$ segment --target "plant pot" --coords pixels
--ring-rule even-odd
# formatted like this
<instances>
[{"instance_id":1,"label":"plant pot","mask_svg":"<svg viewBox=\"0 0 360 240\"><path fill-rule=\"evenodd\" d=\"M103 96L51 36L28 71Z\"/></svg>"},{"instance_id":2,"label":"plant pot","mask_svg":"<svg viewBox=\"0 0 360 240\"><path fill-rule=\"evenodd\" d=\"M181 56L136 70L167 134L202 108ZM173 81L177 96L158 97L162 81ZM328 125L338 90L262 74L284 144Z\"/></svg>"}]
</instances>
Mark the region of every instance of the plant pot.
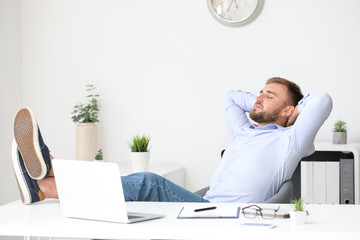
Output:
<instances>
[{"instance_id":1,"label":"plant pot","mask_svg":"<svg viewBox=\"0 0 360 240\"><path fill-rule=\"evenodd\" d=\"M295 224L304 224L306 223L307 215L307 211L298 211L292 210L294 211L290 211L290 218L292 223Z\"/></svg>"},{"instance_id":2,"label":"plant pot","mask_svg":"<svg viewBox=\"0 0 360 240\"><path fill-rule=\"evenodd\" d=\"M98 150L98 132L97 127L95 123L78 123L76 129L76 159L81 160L94 160Z\"/></svg>"},{"instance_id":3,"label":"plant pot","mask_svg":"<svg viewBox=\"0 0 360 240\"><path fill-rule=\"evenodd\" d=\"M333 144L347 144L347 132L333 132Z\"/></svg>"},{"instance_id":4,"label":"plant pot","mask_svg":"<svg viewBox=\"0 0 360 240\"><path fill-rule=\"evenodd\" d=\"M132 164L132 168L133 172L144 172L148 171L149 162L150 156L150 152L131 152Z\"/></svg>"}]
</instances>

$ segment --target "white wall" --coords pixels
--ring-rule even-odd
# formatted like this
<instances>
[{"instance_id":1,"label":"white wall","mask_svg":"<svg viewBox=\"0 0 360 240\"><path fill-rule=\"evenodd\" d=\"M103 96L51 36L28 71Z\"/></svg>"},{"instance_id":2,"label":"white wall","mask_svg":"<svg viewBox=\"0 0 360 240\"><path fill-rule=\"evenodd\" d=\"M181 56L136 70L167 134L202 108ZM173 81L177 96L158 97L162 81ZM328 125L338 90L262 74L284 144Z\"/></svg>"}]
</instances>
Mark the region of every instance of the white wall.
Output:
<instances>
[{"instance_id":1,"label":"white wall","mask_svg":"<svg viewBox=\"0 0 360 240\"><path fill-rule=\"evenodd\" d=\"M21 106L22 98L21 73L21 54L20 13L20 0L1 0L0 3L0 83L0 107L1 111L0 126L0 150L1 154L0 163L0 205L14 200L19 198L19 196L11 163L11 152L12 130L13 118L17 109Z\"/></svg>"},{"instance_id":2,"label":"white wall","mask_svg":"<svg viewBox=\"0 0 360 240\"><path fill-rule=\"evenodd\" d=\"M96 84L100 96L100 147L104 149L105 158L110 161L129 162L129 152L126 141L136 133L146 133L152 137L151 160L153 164L167 163L184 165L186 169L186 182L189 189L194 190L207 184L219 160L220 149L225 148L229 137L224 121L222 105L224 94L231 88L248 90L257 93L269 77L281 76L297 82L305 92L327 91L334 99L334 109L329 119L321 129L317 141L331 141L332 124L339 118L348 122L349 132L349 141L360 141L360 127L357 123L358 115L356 107L360 99L359 91L360 21L360 2L355 0L336 1L332 0L311 1L279 0L266 1L258 18L250 24L239 28L226 27L215 21L209 12L205 1L184 0L180 3L166 0L152 1L130 0L115 1L75 0L22 0L21 5L21 14L23 61L23 103L34 110L46 141L56 157L71 158L75 156L75 126L69 117L73 105L84 100L84 85L89 82Z\"/></svg>"}]
</instances>

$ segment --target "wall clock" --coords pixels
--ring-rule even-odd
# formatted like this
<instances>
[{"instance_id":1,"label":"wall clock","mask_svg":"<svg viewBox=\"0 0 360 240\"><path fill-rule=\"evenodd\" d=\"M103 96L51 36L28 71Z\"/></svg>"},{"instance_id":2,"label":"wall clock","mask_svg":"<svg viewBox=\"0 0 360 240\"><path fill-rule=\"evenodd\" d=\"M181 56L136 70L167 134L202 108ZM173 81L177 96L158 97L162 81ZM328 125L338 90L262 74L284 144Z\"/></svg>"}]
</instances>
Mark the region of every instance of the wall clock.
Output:
<instances>
[{"instance_id":1,"label":"wall clock","mask_svg":"<svg viewBox=\"0 0 360 240\"><path fill-rule=\"evenodd\" d=\"M245 24L250 21L251 17L254 16L256 11L259 7L259 0L206 0L210 11L214 18L220 22L227 25L237 26Z\"/></svg>"}]
</instances>

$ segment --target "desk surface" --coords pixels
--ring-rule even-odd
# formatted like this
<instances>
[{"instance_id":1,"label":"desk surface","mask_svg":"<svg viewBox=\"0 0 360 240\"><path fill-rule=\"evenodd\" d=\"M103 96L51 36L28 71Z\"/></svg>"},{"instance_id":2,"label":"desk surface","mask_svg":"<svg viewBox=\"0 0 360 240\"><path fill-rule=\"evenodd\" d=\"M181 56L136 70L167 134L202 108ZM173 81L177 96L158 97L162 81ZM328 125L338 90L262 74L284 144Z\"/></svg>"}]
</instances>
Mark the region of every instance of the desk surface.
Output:
<instances>
[{"instance_id":1,"label":"desk surface","mask_svg":"<svg viewBox=\"0 0 360 240\"><path fill-rule=\"evenodd\" d=\"M241 215L239 219L176 219L180 209L185 205L198 205L202 207L215 204L183 203L169 203L131 202L127 203L128 211L133 211L166 214L165 218L132 224L121 224L66 218L62 216L58 200L48 200L32 205L23 205L19 200L0 207L0 235L17 236L44 236L78 238L117 239L211 239L239 239L245 237L249 239L302 239L320 237L324 239L360 239L360 205L305 205L309 212L308 223L303 225L292 225L289 219L264 220L258 217L254 220L248 220ZM272 223L278 226L273 229L264 229L260 227L241 227L241 223L250 221ZM285 204L281 208L290 210L291 206Z\"/></svg>"}]
</instances>

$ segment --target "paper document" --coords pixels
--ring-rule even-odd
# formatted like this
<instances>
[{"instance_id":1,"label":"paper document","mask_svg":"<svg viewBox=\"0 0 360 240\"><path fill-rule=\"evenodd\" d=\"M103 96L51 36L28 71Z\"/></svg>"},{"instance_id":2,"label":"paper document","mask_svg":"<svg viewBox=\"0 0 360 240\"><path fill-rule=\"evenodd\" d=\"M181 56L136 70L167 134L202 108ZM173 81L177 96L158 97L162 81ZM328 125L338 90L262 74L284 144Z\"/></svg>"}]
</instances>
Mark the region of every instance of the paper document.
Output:
<instances>
[{"instance_id":1,"label":"paper document","mask_svg":"<svg viewBox=\"0 0 360 240\"><path fill-rule=\"evenodd\" d=\"M186 206L182 208L178 216L178 219L197 218L238 218L240 213L240 208L239 206L229 205L220 205L222 206L200 208L199 206ZM209 209L211 210L206 210Z\"/></svg>"}]
</instances>

